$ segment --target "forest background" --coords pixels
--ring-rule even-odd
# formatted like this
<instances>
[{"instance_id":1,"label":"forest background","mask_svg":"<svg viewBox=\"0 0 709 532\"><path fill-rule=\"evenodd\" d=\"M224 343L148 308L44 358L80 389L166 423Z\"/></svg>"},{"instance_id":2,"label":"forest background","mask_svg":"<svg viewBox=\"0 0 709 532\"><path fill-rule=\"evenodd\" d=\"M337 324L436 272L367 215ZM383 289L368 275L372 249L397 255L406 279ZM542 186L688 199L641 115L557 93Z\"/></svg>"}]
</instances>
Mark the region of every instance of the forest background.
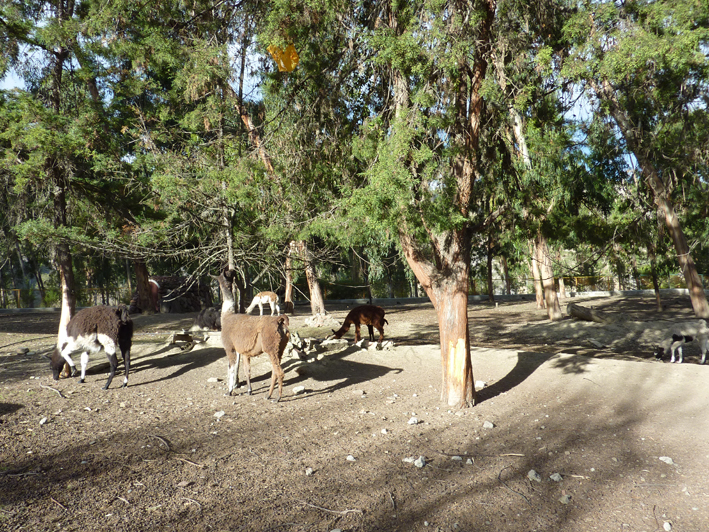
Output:
<instances>
[{"instance_id":1,"label":"forest background","mask_svg":"<svg viewBox=\"0 0 709 532\"><path fill-rule=\"evenodd\" d=\"M126 286L145 302L148 275L178 275L197 280L226 266L237 271L241 305L255 290L299 287L314 313L325 311L323 289L328 298L428 295L437 311L444 364L444 400L453 405L473 402L467 310L468 295L484 281L492 296L494 276L501 278L504 292L522 291L532 278L538 302L552 321L561 317L557 294L566 284L597 275L612 279L610 288L661 287L675 277L687 289L695 316L709 318L702 274L709 272L709 166L709 5L698 0L602 2L553 0L420 1L370 0L181 1L1 0L0 7L0 79L20 79L19 87L0 90L0 288L40 290L45 305L62 305L61 334L78 303L87 305L98 287L107 303L111 287Z\"/></svg>"}]
</instances>

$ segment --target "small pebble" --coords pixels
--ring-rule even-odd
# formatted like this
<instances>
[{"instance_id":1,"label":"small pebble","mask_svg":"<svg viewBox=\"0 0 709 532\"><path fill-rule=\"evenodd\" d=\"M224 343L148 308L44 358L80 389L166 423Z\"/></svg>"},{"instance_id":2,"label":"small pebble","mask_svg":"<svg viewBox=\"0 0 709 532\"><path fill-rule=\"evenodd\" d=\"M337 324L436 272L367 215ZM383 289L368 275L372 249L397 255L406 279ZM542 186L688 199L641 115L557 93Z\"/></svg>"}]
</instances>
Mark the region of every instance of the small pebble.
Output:
<instances>
[{"instance_id":1,"label":"small pebble","mask_svg":"<svg viewBox=\"0 0 709 532\"><path fill-rule=\"evenodd\" d=\"M415 425L419 423L419 420L415 417L411 417L408 422L409 425Z\"/></svg>"},{"instance_id":2,"label":"small pebble","mask_svg":"<svg viewBox=\"0 0 709 532\"><path fill-rule=\"evenodd\" d=\"M305 475L308 476L312 476L314 472L312 468L311 467L307 467L305 470Z\"/></svg>"},{"instance_id":3,"label":"small pebble","mask_svg":"<svg viewBox=\"0 0 709 532\"><path fill-rule=\"evenodd\" d=\"M672 525L668 522L664 522L663 527L663 528L666 532L670 532L672 529Z\"/></svg>"},{"instance_id":4,"label":"small pebble","mask_svg":"<svg viewBox=\"0 0 709 532\"><path fill-rule=\"evenodd\" d=\"M357 460L356 459L353 455L348 455L346 459L349 461L353 462Z\"/></svg>"},{"instance_id":5,"label":"small pebble","mask_svg":"<svg viewBox=\"0 0 709 532\"><path fill-rule=\"evenodd\" d=\"M305 391L305 386L297 386L292 389L294 395L298 395L304 393Z\"/></svg>"},{"instance_id":6,"label":"small pebble","mask_svg":"<svg viewBox=\"0 0 709 532\"><path fill-rule=\"evenodd\" d=\"M673 458L663 456L658 458L660 459L659 460L669 465L673 465L674 463L672 459Z\"/></svg>"},{"instance_id":7,"label":"small pebble","mask_svg":"<svg viewBox=\"0 0 709 532\"><path fill-rule=\"evenodd\" d=\"M225 415L225 412L223 411L219 411L214 414L214 416L218 419L219 419Z\"/></svg>"},{"instance_id":8,"label":"small pebble","mask_svg":"<svg viewBox=\"0 0 709 532\"><path fill-rule=\"evenodd\" d=\"M495 427L494 423L493 423L489 421L485 421L483 424L483 428L488 429L494 428Z\"/></svg>"},{"instance_id":9,"label":"small pebble","mask_svg":"<svg viewBox=\"0 0 709 532\"><path fill-rule=\"evenodd\" d=\"M558 473L553 473L550 477L550 479L556 482L559 482L563 480L563 477Z\"/></svg>"},{"instance_id":10,"label":"small pebble","mask_svg":"<svg viewBox=\"0 0 709 532\"><path fill-rule=\"evenodd\" d=\"M568 504L571 500L571 496L569 495L562 495L564 496L560 497L559 502L563 504Z\"/></svg>"},{"instance_id":11,"label":"small pebble","mask_svg":"<svg viewBox=\"0 0 709 532\"><path fill-rule=\"evenodd\" d=\"M537 482L541 482L542 478L541 475L534 470L530 470L527 475L530 480L533 480Z\"/></svg>"},{"instance_id":12,"label":"small pebble","mask_svg":"<svg viewBox=\"0 0 709 532\"><path fill-rule=\"evenodd\" d=\"M419 458L414 461L414 465L419 468L423 468L426 464L426 461L424 456L420 456Z\"/></svg>"}]
</instances>

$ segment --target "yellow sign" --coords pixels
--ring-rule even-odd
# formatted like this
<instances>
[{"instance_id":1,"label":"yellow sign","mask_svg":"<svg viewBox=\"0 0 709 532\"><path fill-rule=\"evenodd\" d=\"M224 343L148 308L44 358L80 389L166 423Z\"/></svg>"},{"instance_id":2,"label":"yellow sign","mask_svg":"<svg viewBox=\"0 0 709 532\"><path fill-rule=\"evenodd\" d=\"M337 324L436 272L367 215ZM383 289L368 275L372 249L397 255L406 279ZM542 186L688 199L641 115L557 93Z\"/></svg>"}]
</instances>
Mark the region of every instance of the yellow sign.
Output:
<instances>
[{"instance_id":1,"label":"yellow sign","mask_svg":"<svg viewBox=\"0 0 709 532\"><path fill-rule=\"evenodd\" d=\"M267 48L268 51L272 56L278 67L278 70L282 72L289 72L294 70L300 60L293 44L289 44L284 51L276 46L272 45Z\"/></svg>"}]
</instances>

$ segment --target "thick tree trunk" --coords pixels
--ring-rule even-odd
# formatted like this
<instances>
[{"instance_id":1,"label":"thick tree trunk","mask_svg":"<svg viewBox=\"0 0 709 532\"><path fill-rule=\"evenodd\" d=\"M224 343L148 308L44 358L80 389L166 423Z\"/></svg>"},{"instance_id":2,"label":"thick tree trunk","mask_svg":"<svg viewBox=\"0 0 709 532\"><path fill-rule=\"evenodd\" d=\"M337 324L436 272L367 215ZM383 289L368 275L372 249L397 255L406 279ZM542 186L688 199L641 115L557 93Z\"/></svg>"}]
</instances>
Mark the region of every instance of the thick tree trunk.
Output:
<instances>
[{"instance_id":1,"label":"thick tree trunk","mask_svg":"<svg viewBox=\"0 0 709 532\"><path fill-rule=\"evenodd\" d=\"M442 379L441 400L449 406L461 408L475 404L476 394L474 387L467 313L469 260L462 259L467 254L462 250L456 250L449 248L446 262L435 268L418 252L410 237L402 231L400 237L406 260L430 299L437 313L439 328L443 375ZM451 248L458 247L452 242Z\"/></svg>"},{"instance_id":2,"label":"thick tree trunk","mask_svg":"<svg viewBox=\"0 0 709 532\"><path fill-rule=\"evenodd\" d=\"M540 232L537 237L537 251L538 253L537 260L539 264L544 295L548 316L551 321L556 321L563 318L558 299L555 287L553 269L547 242L546 237Z\"/></svg>"},{"instance_id":3,"label":"thick tree trunk","mask_svg":"<svg viewBox=\"0 0 709 532\"><path fill-rule=\"evenodd\" d=\"M545 302L541 277L540 266L538 262L538 255L537 242L533 240L530 244L532 258L531 259L531 267L533 278L536 301L537 309L541 310L544 308Z\"/></svg>"},{"instance_id":4,"label":"thick tree trunk","mask_svg":"<svg viewBox=\"0 0 709 532\"><path fill-rule=\"evenodd\" d=\"M75 311L76 303L76 295L71 253L68 244L59 241L54 248L54 256L59 273L62 301L58 334L58 344L61 345L67 337L67 326ZM56 160L51 160L49 164L49 172L52 177L54 185L54 196L53 200L54 216L54 226L57 228L66 226L66 183Z\"/></svg>"},{"instance_id":5,"label":"thick tree trunk","mask_svg":"<svg viewBox=\"0 0 709 532\"><path fill-rule=\"evenodd\" d=\"M146 264L143 260L135 260L133 264L136 277L136 281L137 299L136 304L142 313L151 314L155 312L154 304L151 304L151 296L148 270Z\"/></svg>"},{"instance_id":6,"label":"thick tree trunk","mask_svg":"<svg viewBox=\"0 0 709 532\"><path fill-rule=\"evenodd\" d=\"M488 237L487 254L487 277L488 299L490 302L494 302L494 294L493 271L493 255L494 247L491 236Z\"/></svg>"},{"instance_id":7,"label":"thick tree trunk","mask_svg":"<svg viewBox=\"0 0 709 532\"><path fill-rule=\"evenodd\" d=\"M502 265L504 274L506 295L511 295L511 279L509 273L509 269L507 260L506 256L502 255L501 260Z\"/></svg>"},{"instance_id":8,"label":"thick tree trunk","mask_svg":"<svg viewBox=\"0 0 709 532\"><path fill-rule=\"evenodd\" d=\"M292 256L292 242L288 250L285 262L285 280L284 303L284 313L294 313L293 292L293 269L292 265L293 261Z\"/></svg>"},{"instance_id":9,"label":"thick tree trunk","mask_svg":"<svg viewBox=\"0 0 709 532\"><path fill-rule=\"evenodd\" d=\"M604 324L609 324L613 322L613 318L610 317L602 312L591 309L574 304L567 305L567 315L586 321L589 321Z\"/></svg>"},{"instance_id":10,"label":"thick tree trunk","mask_svg":"<svg viewBox=\"0 0 709 532\"><path fill-rule=\"evenodd\" d=\"M295 245L300 259L303 263L310 294L311 311L313 315L324 313L325 309L324 300L315 268L312 261L312 257L305 241L298 241Z\"/></svg>"}]
</instances>

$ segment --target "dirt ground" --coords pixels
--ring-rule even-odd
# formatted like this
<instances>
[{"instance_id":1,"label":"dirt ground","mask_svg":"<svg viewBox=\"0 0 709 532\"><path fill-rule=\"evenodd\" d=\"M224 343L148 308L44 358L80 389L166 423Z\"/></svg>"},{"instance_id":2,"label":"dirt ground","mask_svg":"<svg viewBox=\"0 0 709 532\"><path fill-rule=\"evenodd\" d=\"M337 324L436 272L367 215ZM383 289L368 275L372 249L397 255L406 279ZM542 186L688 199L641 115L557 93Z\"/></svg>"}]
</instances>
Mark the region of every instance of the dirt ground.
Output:
<instances>
[{"instance_id":1,"label":"dirt ground","mask_svg":"<svg viewBox=\"0 0 709 532\"><path fill-rule=\"evenodd\" d=\"M0 530L333 531L709 531L709 366L698 366L696 343L686 348L684 365L655 361L652 348L683 322L695 323L688 298L665 299L666 311L655 313L653 298L611 298L568 300L615 316L611 326L567 318L554 324L530 302L474 303L469 309L474 377L482 386L477 406L460 411L442 405L440 354L435 313L431 305L388 305L386 339L394 341L393 349L364 350L350 344L308 362L289 357L283 361L286 379L283 399L278 403L265 400L270 380L270 363L262 355L252 367L254 395L225 396L226 360L218 338L189 349L168 342L170 334L191 326L194 315L136 316L129 387L122 389L123 365L109 390L103 391L108 365L103 352L92 357L85 385L75 379L52 380L47 356L55 340L58 313L0 314ZM303 337L325 338L330 329L305 327L306 309L299 307L289 326ZM347 308L327 308L341 323Z\"/></svg>"}]
</instances>

